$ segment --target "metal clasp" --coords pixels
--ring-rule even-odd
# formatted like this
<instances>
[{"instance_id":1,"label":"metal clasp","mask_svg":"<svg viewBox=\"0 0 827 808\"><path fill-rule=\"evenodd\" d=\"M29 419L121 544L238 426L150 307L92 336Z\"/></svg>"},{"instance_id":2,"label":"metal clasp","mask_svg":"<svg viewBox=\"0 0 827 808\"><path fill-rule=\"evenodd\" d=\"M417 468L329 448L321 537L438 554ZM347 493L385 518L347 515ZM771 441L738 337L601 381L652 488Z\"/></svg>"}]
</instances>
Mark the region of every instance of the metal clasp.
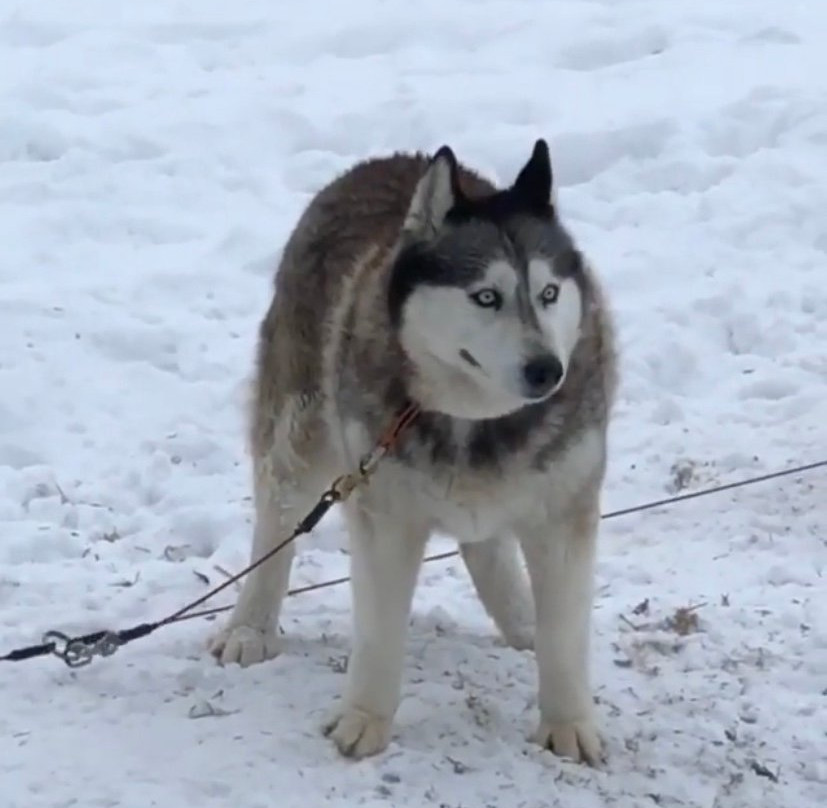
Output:
<instances>
[{"instance_id":1,"label":"metal clasp","mask_svg":"<svg viewBox=\"0 0 827 808\"><path fill-rule=\"evenodd\" d=\"M44 644L53 644L52 654L58 657L70 668L82 667L91 663L95 656L107 657L115 653L122 643L120 638L116 632L108 631L103 632L96 640L90 642L82 638L72 638L60 631L54 630L45 633L42 640Z\"/></svg>"}]
</instances>

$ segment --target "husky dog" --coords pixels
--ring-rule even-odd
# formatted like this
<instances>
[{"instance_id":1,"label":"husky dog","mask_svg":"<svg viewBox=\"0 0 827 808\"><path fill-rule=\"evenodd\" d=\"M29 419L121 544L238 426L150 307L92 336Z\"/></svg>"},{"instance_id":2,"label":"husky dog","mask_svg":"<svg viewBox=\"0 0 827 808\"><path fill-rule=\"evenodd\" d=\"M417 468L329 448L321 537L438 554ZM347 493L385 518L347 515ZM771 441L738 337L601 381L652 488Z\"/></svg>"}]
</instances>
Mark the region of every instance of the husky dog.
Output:
<instances>
[{"instance_id":1,"label":"husky dog","mask_svg":"<svg viewBox=\"0 0 827 808\"><path fill-rule=\"evenodd\" d=\"M596 764L602 755L589 684L590 618L600 494L605 473L608 423L617 381L612 319L591 269L560 221L553 196L551 163L546 142L539 140L512 185L502 190L461 164L447 145L433 155L401 154L361 162L321 190L306 209L286 245L275 281L275 295L260 328L250 434L254 471L255 520L252 556L257 559L293 529L337 475L354 467L408 402L422 411L375 473L343 506L350 541L353 618L352 650L343 700L324 729L344 755L360 758L380 752L388 745L400 696L407 625L416 581L428 537L436 531L455 537L480 600L510 646L535 649L539 676L539 724L536 741L561 756ZM278 622L294 554L292 544L249 575L227 625L211 640L211 652L223 663L256 664L279 653Z\"/></svg>"}]
</instances>

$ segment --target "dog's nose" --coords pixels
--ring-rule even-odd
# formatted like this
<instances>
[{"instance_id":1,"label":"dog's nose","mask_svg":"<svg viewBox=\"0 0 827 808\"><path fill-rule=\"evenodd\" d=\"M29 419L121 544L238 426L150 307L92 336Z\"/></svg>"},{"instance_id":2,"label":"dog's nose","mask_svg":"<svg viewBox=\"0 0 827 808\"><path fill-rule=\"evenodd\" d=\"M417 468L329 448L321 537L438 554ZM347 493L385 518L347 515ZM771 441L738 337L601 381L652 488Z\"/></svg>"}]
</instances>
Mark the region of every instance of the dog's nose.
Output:
<instances>
[{"instance_id":1,"label":"dog's nose","mask_svg":"<svg viewBox=\"0 0 827 808\"><path fill-rule=\"evenodd\" d=\"M544 354L533 358L527 361L523 368L524 383L527 395L533 398L541 398L550 392L560 380L563 374L562 364L557 357L550 354Z\"/></svg>"}]
</instances>

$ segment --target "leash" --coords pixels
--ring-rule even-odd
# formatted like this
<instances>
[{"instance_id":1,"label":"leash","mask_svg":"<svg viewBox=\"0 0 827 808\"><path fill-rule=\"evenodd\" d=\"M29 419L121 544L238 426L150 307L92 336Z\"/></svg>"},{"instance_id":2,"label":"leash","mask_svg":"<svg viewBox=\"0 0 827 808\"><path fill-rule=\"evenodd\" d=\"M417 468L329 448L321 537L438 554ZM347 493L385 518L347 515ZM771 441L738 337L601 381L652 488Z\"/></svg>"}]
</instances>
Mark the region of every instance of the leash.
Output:
<instances>
[{"instance_id":1,"label":"leash","mask_svg":"<svg viewBox=\"0 0 827 808\"><path fill-rule=\"evenodd\" d=\"M40 644L18 649L0 657L0 661L21 661L52 654L56 656L72 669L89 664L97 656L111 656L123 645L151 634L163 627L197 616L203 616L205 612L191 613L195 609L263 564L301 536L311 532L335 504L343 502L361 485L367 483L384 457L393 450L403 433L418 416L419 408L414 404L407 404L382 434L372 450L361 458L356 469L337 478L321 495L316 504L287 537L239 572L201 596L160 620L141 624L119 631L103 630L72 638L60 631L52 630L45 633ZM209 610L205 613L215 613L220 610Z\"/></svg>"},{"instance_id":2,"label":"leash","mask_svg":"<svg viewBox=\"0 0 827 808\"><path fill-rule=\"evenodd\" d=\"M797 466L710 487L603 513L600 518L604 521L639 513L679 503L786 477L797 474L803 474L827 467L827 459L813 463ZM349 575L309 584L288 590L287 596L291 597L344 584L350 581ZM180 620L210 617L230 610L234 605L226 605L189 613L181 617ZM460 555L457 549L430 555L423 559L423 564L446 560Z\"/></svg>"},{"instance_id":3,"label":"leash","mask_svg":"<svg viewBox=\"0 0 827 808\"><path fill-rule=\"evenodd\" d=\"M407 405L382 435L373 449L360 460L356 471L341 476L323 493L314 507L285 540L220 585L161 620L118 631L103 630L76 637L70 637L62 632L54 630L44 633L41 644L19 649L0 657L0 661L18 661L54 654L71 668L87 665L97 656L110 656L121 646L150 634L166 625L228 611L233 606L223 606L197 611L193 610L251 572L300 536L313 530L334 504L345 501L359 485L367 482L383 458L394 448L402 434L420 413L416 405ZM681 494L602 514L601 520L608 520L718 493L827 467L827 459L695 491ZM290 590L287 595L292 596L342 584L351 580L346 576ZM449 559L459 554L454 550L428 556L423 563Z\"/></svg>"}]
</instances>

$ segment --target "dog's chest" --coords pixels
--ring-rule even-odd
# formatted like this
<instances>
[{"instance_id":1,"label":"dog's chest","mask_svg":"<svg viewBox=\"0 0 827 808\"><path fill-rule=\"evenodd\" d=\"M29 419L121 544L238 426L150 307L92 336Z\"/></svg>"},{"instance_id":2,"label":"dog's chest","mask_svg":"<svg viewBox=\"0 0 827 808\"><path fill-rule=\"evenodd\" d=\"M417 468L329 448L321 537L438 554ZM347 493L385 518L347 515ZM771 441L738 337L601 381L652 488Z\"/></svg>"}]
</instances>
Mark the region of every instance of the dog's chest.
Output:
<instances>
[{"instance_id":1,"label":"dog's chest","mask_svg":"<svg viewBox=\"0 0 827 808\"><path fill-rule=\"evenodd\" d=\"M429 531L449 535L462 542L483 541L510 531L523 518L544 512L547 507L545 480L538 475L514 475L510 477L482 474L452 473L450 469L440 469L438 474L396 466L387 477L386 503L390 503L399 520L422 523Z\"/></svg>"},{"instance_id":2,"label":"dog's chest","mask_svg":"<svg viewBox=\"0 0 827 808\"><path fill-rule=\"evenodd\" d=\"M496 465L473 465L467 455L454 458L447 456L435 458L431 444L409 445L405 458L398 460L388 458L381 466L365 492L367 508L389 515L400 524L449 535L461 542L482 541L512 532L521 525L546 524L554 521L599 468L603 457L603 439L600 430L587 430L568 443L565 449L539 471L532 463L532 454L525 452L512 454L508 461ZM362 428L351 424L350 432L357 446L369 446L367 432Z\"/></svg>"},{"instance_id":3,"label":"dog's chest","mask_svg":"<svg viewBox=\"0 0 827 808\"><path fill-rule=\"evenodd\" d=\"M525 478L519 489L506 479L498 481L461 478L453 478L447 486L430 485L420 493L423 511L429 514L433 530L453 536L460 541L482 541L508 532L520 518L545 509L542 486L538 479Z\"/></svg>"}]
</instances>

